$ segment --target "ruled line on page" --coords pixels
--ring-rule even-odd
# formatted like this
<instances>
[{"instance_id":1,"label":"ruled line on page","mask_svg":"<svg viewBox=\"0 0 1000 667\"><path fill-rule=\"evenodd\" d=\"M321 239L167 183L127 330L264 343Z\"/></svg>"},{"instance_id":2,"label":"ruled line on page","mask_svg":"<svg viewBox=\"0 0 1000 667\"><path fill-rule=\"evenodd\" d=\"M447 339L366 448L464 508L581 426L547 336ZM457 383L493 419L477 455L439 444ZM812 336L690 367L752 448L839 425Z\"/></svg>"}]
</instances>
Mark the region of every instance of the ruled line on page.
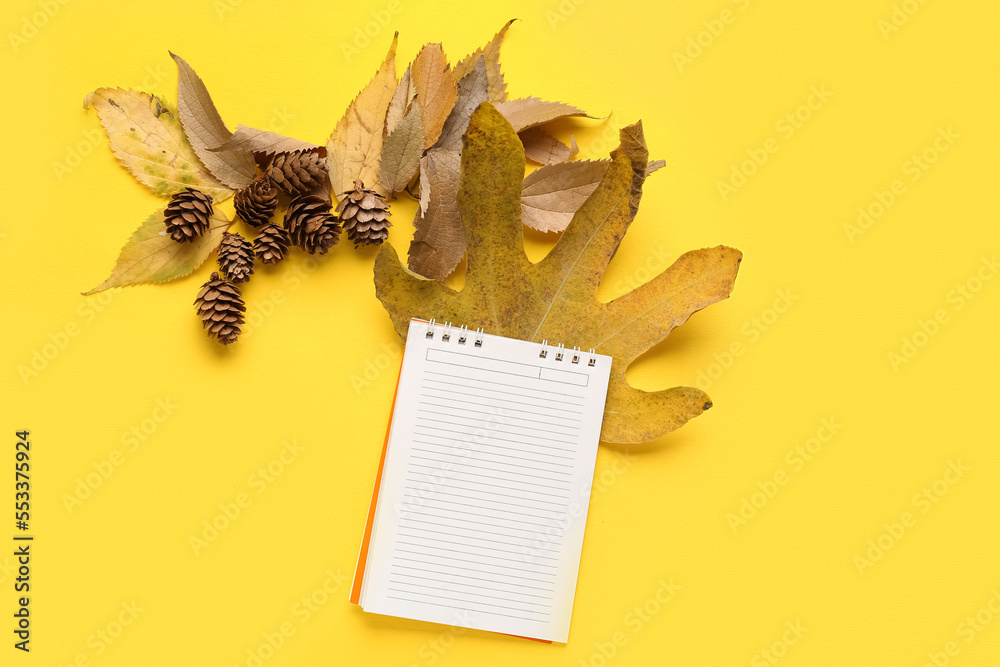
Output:
<instances>
[{"instance_id":1,"label":"ruled line on page","mask_svg":"<svg viewBox=\"0 0 1000 667\"><path fill-rule=\"evenodd\" d=\"M506 526L494 526L490 524L483 524L455 519L450 517L442 517L429 513L410 511L405 515L400 517L400 521L408 521L428 524L450 529L481 533L497 537L504 537L520 539L537 538L545 534L527 529L522 529ZM491 529L476 528L470 527L471 522L478 526L488 525ZM413 516L424 516L438 521L429 521L425 519L414 519ZM517 531L521 534L512 534L498 531L500 529L513 531ZM461 521L460 526L442 521ZM560 536L559 532L551 534L555 536Z\"/></svg>"},{"instance_id":2,"label":"ruled line on page","mask_svg":"<svg viewBox=\"0 0 1000 667\"><path fill-rule=\"evenodd\" d=\"M418 534L409 534L400 532L399 535L413 539L417 539L432 540L436 543L440 543L453 544L457 546L464 546L472 548L479 548L504 553L508 553L518 555L525 555L524 551L515 551L489 546L482 546L438 538L433 538ZM529 554L528 558L539 558L549 560L558 560L558 558L551 556L545 556L537 554ZM499 542L507 546L514 546L508 542ZM468 538L472 540L478 538ZM525 549L532 548L526 546ZM533 549L537 551L542 549Z\"/></svg>"},{"instance_id":3,"label":"ruled line on page","mask_svg":"<svg viewBox=\"0 0 1000 667\"><path fill-rule=\"evenodd\" d=\"M432 404L444 407L451 407L450 403L458 403L483 407L500 409L505 411L518 412L555 419L559 419L579 424L581 419L577 416L566 416L570 415L582 415L582 412L569 410L560 407L554 408L547 408L538 404L487 397L483 397L465 393L461 394L462 398L458 398L450 391L426 386L421 388L420 396L424 398L437 399ZM527 405L537 409L550 410L559 414L550 414L506 406L497 405L497 401L509 402L519 405ZM490 403L467 400L470 398L489 398ZM465 409L456 407L452 409ZM437 392L433 394L427 392Z\"/></svg>"},{"instance_id":4,"label":"ruled line on page","mask_svg":"<svg viewBox=\"0 0 1000 667\"><path fill-rule=\"evenodd\" d=\"M506 614L479 609L472 609L444 604L437 604L429 601L419 600L397 596L387 595L387 598L443 607L463 611L470 611L478 613L490 614L498 616L503 616L516 619L530 621L536 621L539 619L529 619L509 614Z\"/></svg>"},{"instance_id":5,"label":"ruled line on page","mask_svg":"<svg viewBox=\"0 0 1000 667\"><path fill-rule=\"evenodd\" d=\"M419 404L430 405L442 409L460 410L467 413L475 413L500 417L509 417L519 422L524 422L547 425L568 430L580 430L579 425L555 424L547 420L540 420L506 414L503 412L479 410L466 408L454 408L424 401L418 401ZM450 413L440 412L434 410L424 409L423 413L440 414L446 416L463 416L461 415L454 415ZM573 437L572 433L561 433L561 435L565 435ZM525 411L516 410L520 413ZM476 419L470 417L467 419Z\"/></svg>"},{"instance_id":6,"label":"ruled line on page","mask_svg":"<svg viewBox=\"0 0 1000 667\"><path fill-rule=\"evenodd\" d=\"M446 587L440 587L423 584L417 584L405 581L400 581L401 576L397 574L389 579L390 583L396 583L400 585L426 588L448 592L454 590ZM474 587L492 591L506 593L509 595L517 595L528 596L531 594L519 594L514 592L482 587L473 586L468 584L463 584L464 587ZM489 595L484 593L475 593L475 595L492 599L506 600L510 598ZM536 604L540 606L551 608L551 604L539 603L535 603L527 600L517 601L523 604ZM533 596L546 599L542 596Z\"/></svg>"},{"instance_id":7,"label":"ruled line on page","mask_svg":"<svg viewBox=\"0 0 1000 667\"><path fill-rule=\"evenodd\" d=\"M447 575L435 570L428 570L413 566L396 564L392 567L395 569L407 569L426 572L432 574L438 574L444 576L449 576L460 577L466 579L470 579L507 586L525 588L533 590L538 590L552 594L553 589L530 586L530 585L504 581L500 581L467 575L455 572L451 572Z\"/></svg>"},{"instance_id":8,"label":"ruled line on page","mask_svg":"<svg viewBox=\"0 0 1000 667\"><path fill-rule=\"evenodd\" d=\"M431 427L436 430L463 435L468 437L473 435L471 432L451 429L446 429L438 427ZM537 436L537 438L565 444L577 444L572 441L565 441L542 436ZM432 419L417 415L415 419L439 423L450 423L440 420ZM505 440L512 442L519 442L496 436L490 436L491 439ZM455 426L466 426L468 429L468 425L458 424L449 424ZM509 435L516 435L523 436L527 434L519 434L513 433ZM479 429L483 431L488 430L484 428ZM528 444L523 442L520 444Z\"/></svg>"},{"instance_id":9,"label":"ruled line on page","mask_svg":"<svg viewBox=\"0 0 1000 667\"><path fill-rule=\"evenodd\" d=\"M549 389L541 389L533 387L526 387L521 385L506 383L461 375L456 375L439 371L425 370L424 374L446 377L452 380L459 379L469 381L484 383L488 382L489 386L502 386L535 392L545 394L544 399L554 402L564 402L551 397L553 392ZM556 395L568 398L584 399L585 396L567 392L564 390ZM514 395L525 396L518 392L507 392L500 390L491 390L501 393L509 393ZM577 402L568 402L578 406L582 407L582 404ZM445 383L454 384L450 380Z\"/></svg>"}]
</instances>

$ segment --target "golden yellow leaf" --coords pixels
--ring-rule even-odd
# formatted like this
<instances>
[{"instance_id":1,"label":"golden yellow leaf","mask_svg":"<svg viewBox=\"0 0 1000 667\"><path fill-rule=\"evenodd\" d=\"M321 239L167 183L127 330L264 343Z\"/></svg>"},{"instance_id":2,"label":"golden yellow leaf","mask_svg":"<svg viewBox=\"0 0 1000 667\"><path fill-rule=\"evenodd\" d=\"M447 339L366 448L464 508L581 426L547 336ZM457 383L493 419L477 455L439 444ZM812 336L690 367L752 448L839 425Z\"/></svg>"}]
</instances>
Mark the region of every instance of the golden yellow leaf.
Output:
<instances>
[{"instance_id":1,"label":"golden yellow leaf","mask_svg":"<svg viewBox=\"0 0 1000 667\"><path fill-rule=\"evenodd\" d=\"M496 107L518 132L561 118L572 116L582 116L589 117L583 110L561 102L544 101L536 97L529 97L499 102Z\"/></svg>"},{"instance_id":2,"label":"golden yellow leaf","mask_svg":"<svg viewBox=\"0 0 1000 667\"><path fill-rule=\"evenodd\" d=\"M375 261L375 289L401 338L412 316L485 328L486 332L538 342L563 343L569 348L595 349L614 358L601 438L608 443L636 443L648 441L674 430L712 405L702 390L683 386L649 393L631 387L624 376L627 366L698 310L727 297L732 290L741 257L740 251L723 246L687 252L652 281L608 303L596 300L600 280L631 222L629 206L633 176L632 162L622 150L616 150L597 189L586 200L549 254L537 264L529 261L523 249L520 196L525 165L523 148L512 125L490 104L484 102L471 117L461 161L458 201L468 246L466 282L461 292L453 290L438 281L425 279L405 269L391 245L384 243Z\"/></svg>"},{"instance_id":3,"label":"golden yellow leaf","mask_svg":"<svg viewBox=\"0 0 1000 667\"><path fill-rule=\"evenodd\" d=\"M224 123L203 81L184 59L170 52L178 67L178 108L179 116L187 137L196 153L207 169L222 183L236 191L245 187L254 179L256 167L252 154L241 150L213 151L226 143L232 135Z\"/></svg>"},{"instance_id":4,"label":"golden yellow leaf","mask_svg":"<svg viewBox=\"0 0 1000 667\"><path fill-rule=\"evenodd\" d=\"M93 105L104 128L115 156L138 180L159 195L168 197L188 187L196 188L210 195L219 203L234 193L213 177L203 165L186 137L174 108L161 99L151 94L129 89L99 88L85 97L84 108Z\"/></svg>"},{"instance_id":5,"label":"golden yellow leaf","mask_svg":"<svg viewBox=\"0 0 1000 667\"><path fill-rule=\"evenodd\" d=\"M417 100L421 106L424 128L424 148L430 148L436 141L457 99L457 86L441 44L426 44L419 52L411 66L411 74Z\"/></svg>"},{"instance_id":6,"label":"golden yellow leaf","mask_svg":"<svg viewBox=\"0 0 1000 667\"><path fill-rule=\"evenodd\" d=\"M499 50L508 29L516 19L512 19L502 27L489 43L462 59L455 67L453 71L456 81L460 80L468 74L475 66L478 57L484 57L485 72L488 82L488 100L496 103L507 99L506 84L500 69L499 56Z\"/></svg>"},{"instance_id":7,"label":"golden yellow leaf","mask_svg":"<svg viewBox=\"0 0 1000 667\"><path fill-rule=\"evenodd\" d=\"M395 54L398 38L396 32L387 55L371 81L354 99L328 139L327 146L327 158L333 194L337 195L353 189L353 181L359 179L368 187L384 195L388 194L379 181L379 161L382 149L386 114L396 86L395 65Z\"/></svg>"},{"instance_id":8,"label":"golden yellow leaf","mask_svg":"<svg viewBox=\"0 0 1000 667\"><path fill-rule=\"evenodd\" d=\"M409 112L385 140L380 161L380 181L388 194L403 190L416 174L423 151L423 127L419 102L414 102Z\"/></svg>"},{"instance_id":9,"label":"golden yellow leaf","mask_svg":"<svg viewBox=\"0 0 1000 667\"><path fill-rule=\"evenodd\" d=\"M188 243L178 243L168 235L164 220L164 207L149 216L131 236L123 247L110 276L103 282L83 294L88 295L111 288L149 283L159 283L188 275L198 268L218 246L231 221L216 206L209 221L209 229L200 237Z\"/></svg>"}]
</instances>

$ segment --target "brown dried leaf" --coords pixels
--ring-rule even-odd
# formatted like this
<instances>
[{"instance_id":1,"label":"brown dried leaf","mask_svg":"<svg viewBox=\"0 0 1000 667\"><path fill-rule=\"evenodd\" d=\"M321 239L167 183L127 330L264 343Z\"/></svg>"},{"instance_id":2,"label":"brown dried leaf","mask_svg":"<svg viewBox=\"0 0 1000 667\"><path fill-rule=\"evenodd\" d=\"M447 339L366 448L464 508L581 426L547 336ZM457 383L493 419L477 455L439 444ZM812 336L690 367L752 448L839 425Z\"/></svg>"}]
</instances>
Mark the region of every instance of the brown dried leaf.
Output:
<instances>
[{"instance_id":1,"label":"brown dried leaf","mask_svg":"<svg viewBox=\"0 0 1000 667\"><path fill-rule=\"evenodd\" d=\"M351 103L329 138L327 144L327 157L330 177L334 195L353 190L353 181L360 179L366 186L384 195L388 194L379 181L379 161L382 150L386 115L396 87L395 66L395 54L398 38L397 32L386 56L373 78Z\"/></svg>"},{"instance_id":2,"label":"brown dried leaf","mask_svg":"<svg viewBox=\"0 0 1000 667\"><path fill-rule=\"evenodd\" d=\"M100 88L85 96L84 108L93 105L108 136L110 145L117 159L142 183L161 196L168 197L192 186L209 194L219 203L232 195L233 191L223 185L204 167L188 140L174 109L161 99L148 93L127 89Z\"/></svg>"},{"instance_id":3,"label":"brown dried leaf","mask_svg":"<svg viewBox=\"0 0 1000 667\"><path fill-rule=\"evenodd\" d=\"M214 152L225 152L240 151L246 154L259 153L270 155L278 153L290 153L311 151L321 149L318 145L264 130L261 130L243 125L238 125L236 131L228 141L219 147L211 150Z\"/></svg>"},{"instance_id":4,"label":"brown dried leaf","mask_svg":"<svg viewBox=\"0 0 1000 667\"><path fill-rule=\"evenodd\" d=\"M586 200L552 250L538 263L529 262L523 247L520 195L525 165L522 145L510 123L489 103L482 104L472 116L462 154L458 200L468 245L466 281L460 292L437 281L422 278L404 268L391 244L383 244L375 261L375 288L399 335L404 339L410 318L430 318L484 328L487 332L537 342L545 339L613 356L613 362L601 436L605 442L634 443L649 441L675 429L712 406L709 397L699 389L682 386L652 393L630 387L624 374L630 363L660 341L697 311L730 295L742 255L737 249L720 246L687 252L653 280L608 303L597 301L599 282L632 221L629 206L633 175L631 160L617 149L598 188Z\"/></svg>"},{"instance_id":5,"label":"brown dried leaf","mask_svg":"<svg viewBox=\"0 0 1000 667\"><path fill-rule=\"evenodd\" d=\"M575 139L571 134L571 145L568 146L549 133L539 127L532 127L518 134L524 146L526 159L541 165L549 165L563 162L573 159L579 151Z\"/></svg>"},{"instance_id":6,"label":"brown dried leaf","mask_svg":"<svg viewBox=\"0 0 1000 667\"><path fill-rule=\"evenodd\" d=\"M419 103L414 102L409 112L385 140L380 161L380 182L387 192L392 193L403 190L416 174L423 151L424 134Z\"/></svg>"},{"instance_id":7,"label":"brown dried leaf","mask_svg":"<svg viewBox=\"0 0 1000 667\"><path fill-rule=\"evenodd\" d=\"M457 88L458 92L456 101L443 127L439 138L434 147L446 150L460 152L462 147L461 138L465 131L472 114L479 105L488 98L488 87L484 58L480 57L473 68L458 83Z\"/></svg>"},{"instance_id":8,"label":"brown dried leaf","mask_svg":"<svg viewBox=\"0 0 1000 667\"><path fill-rule=\"evenodd\" d=\"M529 174L523 181L521 195L521 220L525 225L543 232L559 232L565 229L578 209L597 187L607 170L610 160L564 162L542 167Z\"/></svg>"},{"instance_id":9,"label":"brown dried leaf","mask_svg":"<svg viewBox=\"0 0 1000 667\"><path fill-rule=\"evenodd\" d=\"M630 195L630 214L633 219L637 212L642 192L643 183L649 171L648 150L646 146L641 120L633 124L620 129L620 148L629 159L633 170L633 176Z\"/></svg>"},{"instance_id":10,"label":"brown dried leaf","mask_svg":"<svg viewBox=\"0 0 1000 667\"><path fill-rule=\"evenodd\" d=\"M488 84L488 100L495 103L507 100L506 84L500 68L499 57L499 50L508 29L516 19L512 19L505 24L489 43L462 59L455 67L453 71L456 80L461 80L474 68L479 57L483 57Z\"/></svg>"},{"instance_id":11,"label":"brown dried leaf","mask_svg":"<svg viewBox=\"0 0 1000 667\"><path fill-rule=\"evenodd\" d=\"M245 187L254 179L256 166L252 154L239 150L212 151L228 141L232 135L222 120L205 85L197 74L183 58L171 52L171 57L175 60L178 70L178 112L185 133L195 152L208 170L221 182L236 191Z\"/></svg>"},{"instance_id":12,"label":"brown dried leaf","mask_svg":"<svg viewBox=\"0 0 1000 667\"><path fill-rule=\"evenodd\" d=\"M384 133L386 137L395 129L398 124L407 114L415 97L416 92L413 86L409 66L406 71L398 83L394 92L387 111Z\"/></svg>"},{"instance_id":13,"label":"brown dried leaf","mask_svg":"<svg viewBox=\"0 0 1000 667\"><path fill-rule=\"evenodd\" d=\"M665 166L665 160L661 159L660 160L650 161L647 166L646 173L647 177L654 172L661 168Z\"/></svg>"},{"instance_id":14,"label":"brown dried leaf","mask_svg":"<svg viewBox=\"0 0 1000 667\"><path fill-rule=\"evenodd\" d=\"M420 163L421 197L427 192L427 202L424 211L418 208L414 223L414 236L409 250L408 263L410 270L425 277L443 280L456 268L465 251L465 236L457 201L457 191L459 179L460 156L458 152L438 149L431 149Z\"/></svg>"},{"instance_id":15,"label":"brown dried leaf","mask_svg":"<svg viewBox=\"0 0 1000 667\"><path fill-rule=\"evenodd\" d=\"M542 100L536 97L529 97L500 102L496 104L496 108L511 124L517 132L561 118L572 116L579 116L590 117L583 110L561 102L551 102Z\"/></svg>"},{"instance_id":16,"label":"brown dried leaf","mask_svg":"<svg viewBox=\"0 0 1000 667\"><path fill-rule=\"evenodd\" d=\"M431 148L441 134L442 128L456 101L457 95L456 81L451 71L441 44L425 44L417 55L411 67L413 83L416 93L416 100L420 103L424 126L424 148Z\"/></svg>"},{"instance_id":17,"label":"brown dried leaf","mask_svg":"<svg viewBox=\"0 0 1000 667\"><path fill-rule=\"evenodd\" d=\"M164 220L165 208L161 208L149 216L130 237L122 249L110 276L100 284L83 294L88 295L111 288L149 283L159 283L188 275L198 268L217 247L232 222L215 206L209 222L209 229L200 237L188 243L177 243L168 235Z\"/></svg>"}]
</instances>

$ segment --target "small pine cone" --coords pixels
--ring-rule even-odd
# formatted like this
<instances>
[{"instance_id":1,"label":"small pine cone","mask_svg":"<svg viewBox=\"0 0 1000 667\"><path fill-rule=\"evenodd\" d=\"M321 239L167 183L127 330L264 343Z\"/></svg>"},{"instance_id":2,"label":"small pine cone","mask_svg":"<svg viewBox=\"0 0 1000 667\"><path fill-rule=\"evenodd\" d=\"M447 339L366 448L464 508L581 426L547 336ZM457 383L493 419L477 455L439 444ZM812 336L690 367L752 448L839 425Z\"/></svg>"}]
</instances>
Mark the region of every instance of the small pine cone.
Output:
<instances>
[{"instance_id":1,"label":"small pine cone","mask_svg":"<svg viewBox=\"0 0 1000 667\"><path fill-rule=\"evenodd\" d=\"M234 197L234 207L237 214L246 222L254 227L268 223L276 210L278 193L276 189L268 178L258 178L242 190L238 191Z\"/></svg>"},{"instance_id":2,"label":"small pine cone","mask_svg":"<svg viewBox=\"0 0 1000 667\"><path fill-rule=\"evenodd\" d=\"M362 181L354 180L354 190L345 192L337 207L336 212L340 217L344 229L356 247L360 245L379 245L388 237L387 228L392 224L387 220L389 213L389 206L383 197L373 190L365 188Z\"/></svg>"},{"instance_id":3,"label":"small pine cone","mask_svg":"<svg viewBox=\"0 0 1000 667\"><path fill-rule=\"evenodd\" d=\"M331 202L324 197L313 195L301 195L291 201L285 215L284 223L293 244L311 254L325 254L327 250L339 241L340 228L334 215L330 212Z\"/></svg>"},{"instance_id":4,"label":"small pine cone","mask_svg":"<svg viewBox=\"0 0 1000 667\"><path fill-rule=\"evenodd\" d=\"M218 263L226 278L235 284L246 283L254 272L253 263L254 252L251 244L240 234L226 232L218 249Z\"/></svg>"},{"instance_id":5,"label":"small pine cone","mask_svg":"<svg viewBox=\"0 0 1000 667\"><path fill-rule=\"evenodd\" d=\"M327 172L326 160L315 151L287 153L276 154L273 158L267 172L270 179L280 188L290 196L304 194L320 186Z\"/></svg>"},{"instance_id":6,"label":"small pine cone","mask_svg":"<svg viewBox=\"0 0 1000 667\"><path fill-rule=\"evenodd\" d=\"M203 285L194 302L203 325L209 335L225 345L235 342L241 331L240 327L244 322L245 305L241 297L240 288L220 278L218 273L213 273L209 281Z\"/></svg>"},{"instance_id":7,"label":"small pine cone","mask_svg":"<svg viewBox=\"0 0 1000 667\"><path fill-rule=\"evenodd\" d=\"M185 190L173 195L165 210L164 216L167 232L174 241L182 243L192 241L201 236L209 228L209 219L213 211L213 200L211 196L192 188L186 188Z\"/></svg>"},{"instance_id":8,"label":"small pine cone","mask_svg":"<svg viewBox=\"0 0 1000 667\"><path fill-rule=\"evenodd\" d=\"M289 233L282 227L275 224L267 224L262 226L254 240L253 245L257 257L263 264L275 264L281 261L286 256L290 243Z\"/></svg>"}]
</instances>

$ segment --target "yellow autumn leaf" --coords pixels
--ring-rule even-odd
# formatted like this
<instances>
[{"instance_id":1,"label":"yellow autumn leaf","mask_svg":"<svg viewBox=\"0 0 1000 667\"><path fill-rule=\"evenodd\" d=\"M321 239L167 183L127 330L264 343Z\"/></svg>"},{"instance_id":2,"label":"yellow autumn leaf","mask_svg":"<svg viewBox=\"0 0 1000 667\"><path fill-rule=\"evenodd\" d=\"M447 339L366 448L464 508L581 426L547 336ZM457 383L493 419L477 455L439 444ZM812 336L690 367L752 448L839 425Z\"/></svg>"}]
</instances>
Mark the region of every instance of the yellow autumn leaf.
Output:
<instances>
[{"instance_id":1,"label":"yellow autumn leaf","mask_svg":"<svg viewBox=\"0 0 1000 667\"><path fill-rule=\"evenodd\" d=\"M535 264L527 258L523 245L520 201L525 162L523 147L512 125L489 103L483 103L471 117L461 158L458 203L467 241L467 269L464 287L458 292L438 281L422 278L404 268L391 244L384 244L375 261L375 290L400 336L405 338L410 317L447 321L484 328L487 332L537 342L544 340L610 355L614 360L600 439L614 443L647 442L677 428L712 406L709 397L699 389L684 386L649 393L629 386L624 373L633 360L666 337L673 328L686 322L691 314L730 295L742 255L737 249L721 246L688 252L650 282L608 303L596 300L600 280L631 222L630 202L634 174L632 162L623 150L616 150L597 189L588 197L547 257Z\"/></svg>"},{"instance_id":2,"label":"yellow autumn leaf","mask_svg":"<svg viewBox=\"0 0 1000 667\"><path fill-rule=\"evenodd\" d=\"M441 44L427 44L420 51L412 63L411 74L417 102L420 104L424 128L424 148L431 148L441 134L442 128L456 102L457 96L457 86Z\"/></svg>"},{"instance_id":3,"label":"yellow autumn leaf","mask_svg":"<svg viewBox=\"0 0 1000 667\"><path fill-rule=\"evenodd\" d=\"M209 221L209 228L203 235L190 242L178 243L168 235L164 219L165 208L160 208L148 217L130 237L122 249L110 276L103 282L83 294L88 295L111 288L149 283L159 283L188 275L198 268L218 246L231 221L215 207Z\"/></svg>"},{"instance_id":4,"label":"yellow autumn leaf","mask_svg":"<svg viewBox=\"0 0 1000 667\"><path fill-rule=\"evenodd\" d=\"M154 95L129 89L99 88L85 97L84 108L93 105L104 128L115 156L138 180L159 195L168 197L189 187L196 188L212 196L216 202L223 201L234 193L213 177L203 165L186 137L175 109L166 102Z\"/></svg>"},{"instance_id":5,"label":"yellow autumn leaf","mask_svg":"<svg viewBox=\"0 0 1000 667\"><path fill-rule=\"evenodd\" d=\"M395 58L398 36L396 32L387 55L373 78L351 103L327 141L327 158L332 189L335 196L353 189L353 180L362 180L366 186L384 195L388 194L379 179L379 162L383 144L384 127L387 111L396 87Z\"/></svg>"},{"instance_id":6,"label":"yellow autumn leaf","mask_svg":"<svg viewBox=\"0 0 1000 667\"><path fill-rule=\"evenodd\" d=\"M506 100L507 96L506 84L500 68L499 57L500 47L509 28L516 19L512 19L502 27L489 43L464 58L454 67L453 74L457 82L468 74L475 66L478 58L484 58L485 72L488 83L488 100L494 103Z\"/></svg>"}]
</instances>

